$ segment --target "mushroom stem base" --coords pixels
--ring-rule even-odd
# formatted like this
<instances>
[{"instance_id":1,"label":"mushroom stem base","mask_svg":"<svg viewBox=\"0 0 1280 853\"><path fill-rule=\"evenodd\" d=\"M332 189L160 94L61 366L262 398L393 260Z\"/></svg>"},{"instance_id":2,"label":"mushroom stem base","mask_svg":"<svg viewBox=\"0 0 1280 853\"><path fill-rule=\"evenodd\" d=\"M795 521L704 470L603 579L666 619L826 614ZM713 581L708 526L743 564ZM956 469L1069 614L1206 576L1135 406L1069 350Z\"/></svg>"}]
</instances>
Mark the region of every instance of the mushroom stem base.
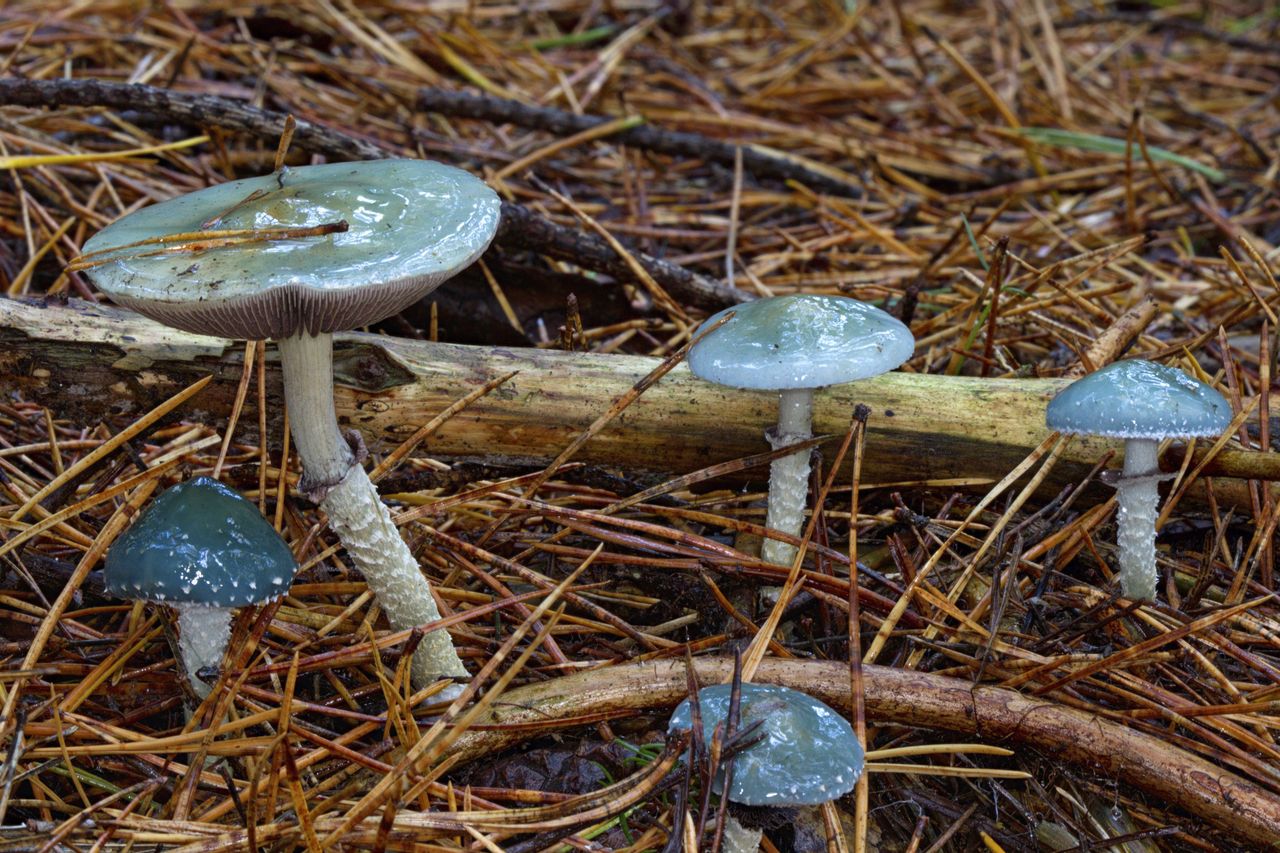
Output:
<instances>
[{"instance_id":1,"label":"mushroom stem base","mask_svg":"<svg viewBox=\"0 0 1280 853\"><path fill-rule=\"evenodd\" d=\"M329 490L321 505L329 518L330 524L386 614L393 629L402 630L439 620L441 616L427 581L363 468L354 464L342 480ZM446 630L434 630L424 635L414 655L411 672L413 684L420 686L440 677L464 677L468 675Z\"/></svg>"},{"instance_id":2,"label":"mushroom stem base","mask_svg":"<svg viewBox=\"0 0 1280 853\"><path fill-rule=\"evenodd\" d=\"M428 582L392 520L390 514L339 427L333 403L332 335L310 335L304 332L278 341L291 431L304 472L301 490L318 503L328 516L330 524L366 581L395 631L409 629L441 618ZM446 630L435 630L425 635L412 658L411 681L420 687L439 677L458 677L468 675Z\"/></svg>"},{"instance_id":3,"label":"mushroom stem base","mask_svg":"<svg viewBox=\"0 0 1280 853\"><path fill-rule=\"evenodd\" d=\"M727 814L725 820L724 829L722 837L722 853L758 853L763 835L761 830L746 827L731 814Z\"/></svg>"},{"instance_id":4,"label":"mushroom stem base","mask_svg":"<svg viewBox=\"0 0 1280 853\"><path fill-rule=\"evenodd\" d=\"M172 604L178 615L179 656L193 691L199 698L204 699L211 691L210 685L198 676L199 670L210 667L217 669L221 665L230 637L232 610L227 608L195 604Z\"/></svg>"}]
</instances>

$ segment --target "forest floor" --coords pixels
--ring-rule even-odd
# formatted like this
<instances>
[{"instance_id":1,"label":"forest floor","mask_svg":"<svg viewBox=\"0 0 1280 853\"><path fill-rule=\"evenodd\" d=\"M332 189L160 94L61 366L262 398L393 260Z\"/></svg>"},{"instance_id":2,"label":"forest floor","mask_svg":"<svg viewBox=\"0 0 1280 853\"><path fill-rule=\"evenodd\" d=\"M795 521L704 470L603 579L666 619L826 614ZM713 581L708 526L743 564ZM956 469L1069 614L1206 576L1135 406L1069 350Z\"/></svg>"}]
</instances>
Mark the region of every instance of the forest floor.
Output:
<instances>
[{"instance_id":1,"label":"forest floor","mask_svg":"<svg viewBox=\"0 0 1280 853\"><path fill-rule=\"evenodd\" d=\"M726 3L643 0L66 3L12 0L0 18L0 279L6 295L0 367L0 850L710 850L718 813L698 774L667 773L666 721L690 682L725 682L738 653L748 678L807 690L847 714L872 756L859 787L820 810L732 807L734 820L764 829L764 850L1261 850L1280 845L1280 613L1275 597L1276 425L1269 412L1280 311L1280 17L1270 3L1089 3L1067 0ZM301 494L284 435L274 346L240 342L190 360L172 388L101 341L125 319L68 320L101 295L74 261L87 239L126 212L211 185L284 164L393 157L438 159L483 177L503 198L501 230L481 263L369 333L427 360L432 341L469 346L470 359L511 358L546 401L517 413L497 383L421 432L443 407L481 386L467 373L447 399L366 434L382 493L433 584L473 683L452 706L409 684L405 652L421 635L393 632L316 506ZM798 293L840 294L878 305L910 326L917 346L895 380L939 394L914 405L890 383L824 395L806 559L791 567L761 561L770 396L729 394L709 413L682 399L669 437L644 432L648 396L696 385L679 362L701 319L748 299ZM172 614L104 591L101 561L130 519L166 488L197 474L215 475L255 501L292 547L301 567L283 599L239 613L232 648L208 699L198 702L174 660ZM1123 452L1045 429L1041 405L1069 380L1123 356L1162 361L1221 389L1236 414L1227 437L1165 448L1157 601L1124 599L1116 583L1115 502L1107 478ZM557 406L578 365L607 357L640 372ZM340 410L378 412L386 390L343 387ZM509 418L490 448L467 439L500 412ZM48 313L39 335L19 315L33 305ZM281 154L286 114L297 124Z\"/></svg>"}]
</instances>

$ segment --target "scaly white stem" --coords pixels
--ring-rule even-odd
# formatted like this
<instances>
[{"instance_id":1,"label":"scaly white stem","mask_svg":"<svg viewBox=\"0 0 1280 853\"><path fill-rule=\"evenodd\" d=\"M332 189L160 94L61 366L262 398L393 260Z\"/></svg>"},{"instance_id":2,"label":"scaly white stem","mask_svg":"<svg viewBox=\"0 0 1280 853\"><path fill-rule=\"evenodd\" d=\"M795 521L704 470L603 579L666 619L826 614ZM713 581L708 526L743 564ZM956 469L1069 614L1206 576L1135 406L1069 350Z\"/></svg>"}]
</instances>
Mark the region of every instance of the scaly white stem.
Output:
<instances>
[{"instance_id":1,"label":"scaly white stem","mask_svg":"<svg viewBox=\"0 0 1280 853\"><path fill-rule=\"evenodd\" d=\"M1160 479L1157 459L1158 439L1126 439L1123 474L1116 485L1117 512L1117 543L1119 550L1119 578L1123 594L1128 598L1140 600L1155 600L1158 578L1155 547L1155 525L1159 500L1158 485Z\"/></svg>"},{"instance_id":2,"label":"scaly white stem","mask_svg":"<svg viewBox=\"0 0 1280 853\"><path fill-rule=\"evenodd\" d=\"M303 333L278 341L284 377L284 388L293 439L304 469L304 487L322 496L320 505L329 518L330 525L365 578L394 630L402 630L440 619L440 614L427 580L393 522L389 512L339 429L333 403L332 342L330 334L313 336ZM413 683L419 687L441 676L459 677L468 675L446 630L435 630L424 635L414 656L411 671Z\"/></svg>"},{"instance_id":3,"label":"scaly white stem","mask_svg":"<svg viewBox=\"0 0 1280 853\"><path fill-rule=\"evenodd\" d=\"M219 668L229 643L232 609L189 603L183 604L173 603L173 607L178 613L178 625L179 655L194 693L202 700L209 694L211 687L196 674L200 669L208 667Z\"/></svg>"},{"instance_id":4,"label":"scaly white stem","mask_svg":"<svg viewBox=\"0 0 1280 853\"><path fill-rule=\"evenodd\" d=\"M775 460L771 465L766 527L798 537L802 533L805 508L809 491L810 449L806 449ZM789 389L781 392L779 407L779 419L777 429L767 436L773 449L777 449L811 438L813 389ZM766 538L761 550L761 559L772 564L791 566L797 550L793 545Z\"/></svg>"}]
</instances>

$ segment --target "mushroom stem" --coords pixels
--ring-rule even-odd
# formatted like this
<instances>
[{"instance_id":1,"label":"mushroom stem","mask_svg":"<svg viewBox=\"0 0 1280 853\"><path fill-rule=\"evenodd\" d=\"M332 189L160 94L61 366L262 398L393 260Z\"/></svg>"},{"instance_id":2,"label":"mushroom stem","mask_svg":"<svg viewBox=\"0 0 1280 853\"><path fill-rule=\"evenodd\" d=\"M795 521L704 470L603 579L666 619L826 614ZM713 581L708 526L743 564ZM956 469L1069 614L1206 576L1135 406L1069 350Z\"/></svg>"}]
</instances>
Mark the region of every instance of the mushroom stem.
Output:
<instances>
[{"instance_id":1,"label":"mushroom stem","mask_svg":"<svg viewBox=\"0 0 1280 853\"><path fill-rule=\"evenodd\" d=\"M310 335L304 332L278 341L291 431L304 471L304 490L320 496L320 506L328 516L330 524L374 594L394 630L403 630L441 619L428 582L392 520L388 510L339 429L334 409L331 334ZM459 677L468 675L446 630L435 630L424 635L412 660L412 683L421 686L439 677Z\"/></svg>"},{"instance_id":2,"label":"mushroom stem","mask_svg":"<svg viewBox=\"0 0 1280 853\"><path fill-rule=\"evenodd\" d=\"M807 500L810 465L810 450L806 449L776 460L771 464L766 527L797 537L801 534L804 520L804 511ZM766 436L774 449L782 448L811 437L813 389L783 389L780 397L778 426ZM780 565L791 565L797 551L793 545L766 538L761 550L761 557L764 561Z\"/></svg>"},{"instance_id":3,"label":"mushroom stem","mask_svg":"<svg viewBox=\"0 0 1280 853\"><path fill-rule=\"evenodd\" d=\"M295 335L279 339L277 344L281 359L284 391L291 432L295 447L304 469L304 488L319 489L336 486L356 462L355 455L341 433L333 405L332 334L310 335L304 331Z\"/></svg>"},{"instance_id":4,"label":"mushroom stem","mask_svg":"<svg viewBox=\"0 0 1280 853\"><path fill-rule=\"evenodd\" d=\"M745 826L731 814L726 814L724 828L722 836L722 853L758 853L763 835L762 830L749 828Z\"/></svg>"},{"instance_id":5,"label":"mushroom stem","mask_svg":"<svg viewBox=\"0 0 1280 853\"><path fill-rule=\"evenodd\" d=\"M1123 594L1131 599L1154 600L1156 595L1157 573L1155 550L1155 525L1159 500L1158 485L1160 479L1157 459L1158 439L1130 438L1125 441L1125 455L1122 475L1116 485L1117 515L1117 543L1119 550L1119 578Z\"/></svg>"},{"instance_id":6,"label":"mushroom stem","mask_svg":"<svg viewBox=\"0 0 1280 853\"><path fill-rule=\"evenodd\" d=\"M232 610L228 608L190 603L173 603L173 607L178 613L178 652L193 692L202 700L210 693L211 687L197 675L200 670L207 667L219 668L229 642Z\"/></svg>"}]
</instances>

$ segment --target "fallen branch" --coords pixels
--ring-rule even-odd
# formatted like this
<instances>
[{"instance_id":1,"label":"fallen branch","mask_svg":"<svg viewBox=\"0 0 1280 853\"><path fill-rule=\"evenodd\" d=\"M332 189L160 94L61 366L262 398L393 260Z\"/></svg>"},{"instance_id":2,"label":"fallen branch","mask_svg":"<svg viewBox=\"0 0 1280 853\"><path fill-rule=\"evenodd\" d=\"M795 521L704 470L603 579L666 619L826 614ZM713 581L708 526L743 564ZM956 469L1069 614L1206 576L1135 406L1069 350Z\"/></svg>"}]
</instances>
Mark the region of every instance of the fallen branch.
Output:
<instances>
[{"instance_id":1,"label":"fallen branch","mask_svg":"<svg viewBox=\"0 0 1280 853\"><path fill-rule=\"evenodd\" d=\"M613 142L667 155L700 159L733 168L737 151L741 149L743 170L756 177L798 181L816 190L855 197L864 195L861 187L819 171L780 152L766 151L749 143L740 145L689 132L669 130L645 124L613 133L610 138ZM550 107L532 105L484 94L474 94L429 87L417 90L417 108L451 116L503 123L541 130L560 136L569 136L589 130L611 120L607 117L582 115Z\"/></svg>"},{"instance_id":2,"label":"fallen branch","mask_svg":"<svg viewBox=\"0 0 1280 853\"><path fill-rule=\"evenodd\" d=\"M504 201L495 242L506 250L522 249L569 261L586 269L605 273L615 278L631 281L637 278L625 259L604 240L594 234L561 226L523 206ZM676 264L632 250L631 255L668 293L692 305L712 310L716 310L756 298L751 295L690 271Z\"/></svg>"},{"instance_id":3,"label":"fallen branch","mask_svg":"<svg viewBox=\"0 0 1280 853\"><path fill-rule=\"evenodd\" d=\"M106 107L118 110L131 110L186 124L204 127L211 126L268 138L278 137L284 130L287 115L282 112L260 109L240 100L210 95L188 94L153 86L115 83L91 78L36 80L21 78L0 78L0 104L33 107L75 106L86 107ZM378 159L392 156L382 145L306 120L297 120L292 142L297 148L342 160Z\"/></svg>"},{"instance_id":4,"label":"fallen branch","mask_svg":"<svg viewBox=\"0 0 1280 853\"><path fill-rule=\"evenodd\" d=\"M338 417L360 429L373 449L390 449L460 397L495 378L516 372L510 381L444 424L429 442L426 453L493 464L544 465L658 363L646 357L436 344L352 332L335 338ZM241 373L242 346L225 339L187 335L112 306L0 299L0 393L18 392L79 423L144 411L209 372L216 378L183 418L217 424L229 413ZM815 433L843 434L856 403L870 406L862 487L931 482L944 486L984 485L1005 475L1045 438L1044 405L1068 380L1004 380L897 373L824 390L815 401ZM654 473L687 472L766 450L763 431L776 421L777 394L737 390L701 382L680 365L650 389L574 457L579 461ZM1108 450L1119 450L1119 443L1081 438L1071 442L1045 484L1053 489L1079 481ZM1205 469L1210 474L1280 480L1280 454L1226 450ZM270 436L282 435L278 366L271 360L268 387ZM240 438L253 441L253 417L241 417ZM1164 460L1166 470L1177 470L1175 451ZM1225 483L1216 484L1220 500L1227 501Z\"/></svg>"},{"instance_id":5,"label":"fallen branch","mask_svg":"<svg viewBox=\"0 0 1280 853\"><path fill-rule=\"evenodd\" d=\"M1159 738L1090 713L1007 690L931 674L878 666L862 668L867 720L956 732L991 743L1033 749L1050 762L1066 762L1139 790L1159 802L1173 806L1251 849L1271 849L1280 834L1280 797L1217 763L1170 745ZM454 750L461 763L554 731L559 722L585 713L652 712L671 707L687 695L684 661L650 661L609 666L512 690L477 723L495 728L463 734ZM766 659L757 671L756 681L784 685L810 694L846 711L851 705L847 663ZM695 659L696 677L704 684L728 682L733 661L722 658Z\"/></svg>"},{"instance_id":6,"label":"fallen branch","mask_svg":"<svg viewBox=\"0 0 1280 853\"><path fill-rule=\"evenodd\" d=\"M241 101L216 96L187 94L150 86L112 83L93 79L33 80L7 77L0 80L0 105L39 107L63 105L131 110L202 127L218 127L274 140L285 130L286 113L260 109ZM634 278L624 259L599 237L562 226L520 205L504 201L496 244L505 248L534 251L590 269L630 280ZM644 269L673 296L698 307L715 310L755 298L749 294L638 251L631 252ZM380 145L310 121L297 120L292 142L297 149L319 153L336 160L379 159L398 155Z\"/></svg>"}]
</instances>

